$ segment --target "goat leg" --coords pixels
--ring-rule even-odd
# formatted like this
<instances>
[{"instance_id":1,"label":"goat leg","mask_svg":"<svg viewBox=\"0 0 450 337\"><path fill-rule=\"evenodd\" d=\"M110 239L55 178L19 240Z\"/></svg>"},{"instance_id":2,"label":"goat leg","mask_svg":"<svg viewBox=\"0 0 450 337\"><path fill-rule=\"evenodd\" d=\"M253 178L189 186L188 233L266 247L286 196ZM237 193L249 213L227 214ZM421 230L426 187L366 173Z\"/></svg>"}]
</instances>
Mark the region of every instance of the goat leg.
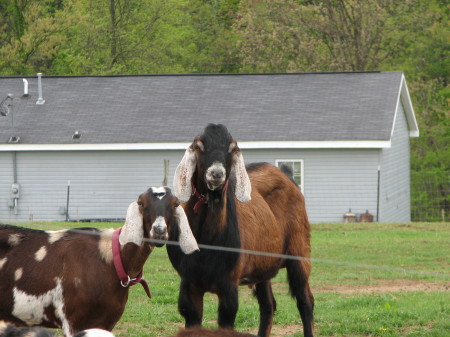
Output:
<instances>
[{"instance_id":1,"label":"goat leg","mask_svg":"<svg viewBox=\"0 0 450 337\"><path fill-rule=\"evenodd\" d=\"M180 313L185 319L185 327L187 328L202 325L203 309L203 302L204 292L199 289L186 280L182 280L180 286L180 290L178 304L178 308Z\"/></svg>"},{"instance_id":2,"label":"goat leg","mask_svg":"<svg viewBox=\"0 0 450 337\"><path fill-rule=\"evenodd\" d=\"M298 261L290 260L286 262L286 265L291 296L295 298L297 303L297 307L299 311L303 325L304 337L313 337L314 333L313 313L314 307L314 299L307 280L307 276L305 265Z\"/></svg>"},{"instance_id":3,"label":"goat leg","mask_svg":"<svg viewBox=\"0 0 450 337\"><path fill-rule=\"evenodd\" d=\"M238 309L239 305L238 296L238 289L236 285L229 283L225 285L220 286L219 294L218 295L219 299L218 318L218 323L219 327L224 328L234 328L234 324Z\"/></svg>"},{"instance_id":4,"label":"goat leg","mask_svg":"<svg viewBox=\"0 0 450 337\"><path fill-rule=\"evenodd\" d=\"M314 301L313 296L308 283L307 283L304 288L299 297L297 297L297 306L300 312L301 317L303 325L304 335L306 337L313 337L314 333L313 312L314 305Z\"/></svg>"},{"instance_id":5,"label":"goat leg","mask_svg":"<svg viewBox=\"0 0 450 337\"><path fill-rule=\"evenodd\" d=\"M276 302L272 290L271 281L269 280L256 284L254 291L254 295L255 295L258 301L260 313L260 323L258 333L258 337L268 337L270 334L272 326L274 313L276 309Z\"/></svg>"}]
</instances>

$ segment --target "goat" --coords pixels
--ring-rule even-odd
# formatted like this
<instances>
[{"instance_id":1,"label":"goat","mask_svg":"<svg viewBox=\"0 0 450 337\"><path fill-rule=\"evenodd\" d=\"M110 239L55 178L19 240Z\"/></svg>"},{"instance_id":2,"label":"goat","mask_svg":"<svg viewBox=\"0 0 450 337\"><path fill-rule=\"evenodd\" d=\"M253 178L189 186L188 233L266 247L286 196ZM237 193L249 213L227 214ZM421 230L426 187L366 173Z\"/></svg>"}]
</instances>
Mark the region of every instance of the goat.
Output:
<instances>
[{"instance_id":1,"label":"goat","mask_svg":"<svg viewBox=\"0 0 450 337\"><path fill-rule=\"evenodd\" d=\"M0 337L54 337L57 335L52 331L46 329L33 327L18 327L12 324L7 323L3 321L0 321ZM84 330L76 334L74 337L115 337L112 333L104 330L98 329L87 329L89 330Z\"/></svg>"},{"instance_id":2,"label":"goat","mask_svg":"<svg viewBox=\"0 0 450 337\"><path fill-rule=\"evenodd\" d=\"M187 329L181 329L175 337L256 337L250 334L237 332L229 329L223 329L209 330L201 328L191 328Z\"/></svg>"},{"instance_id":3,"label":"goat","mask_svg":"<svg viewBox=\"0 0 450 337\"><path fill-rule=\"evenodd\" d=\"M304 336L313 336L313 313L314 299L308 283L310 272L310 229L303 195L289 174L268 163L258 163L245 166L241 150L224 125L209 124L187 149L175 172L173 185L175 194L183 204L193 234L199 244L218 246L266 253L291 255L299 259L266 256L228 251L202 250L191 255L184 255L176 246L166 246L170 261L181 277L178 306L187 328L201 325L203 312L203 295L207 292L218 294L218 326L224 328L233 328L238 308L238 285L248 285L252 287L260 307L260 320L258 336L269 336L277 303L272 292L271 280L281 268L286 267L291 296L296 299L303 325Z\"/></svg>"},{"instance_id":4,"label":"goat","mask_svg":"<svg viewBox=\"0 0 450 337\"><path fill-rule=\"evenodd\" d=\"M74 337L116 337L110 332L105 330L99 329L86 329L88 330L84 330L76 334Z\"/></svg>"},{"instance_id":5,"label":"goat","mask_svg":"<svg viewBox=\"0 0 450 337\"><path fill-rule=\"evenodd\" d=\"M128 298L129 286L141 282L150 298L150 293L142 276L143 267L154 246L161 246L168 238L168 230L175 226L182 229L179 237L181 248L185 253L190 253L198 248L187 223L186 216L176 197L173 196L169 188L151 188L129 206L124 226L116 230L76 229L57 231L44 231L0 224L0 319L21 326L43 326L51 328L61 328L66 337L87 329L95 328L111 331L122 315Z\"/></svg>"},{"instance_id":6,"label":"goat","mask_svg":"<svg viewBox=\"0 0 450 337\"><path fill-rule=\"evenodd\" d=\"M20 327L16 327L15 325L7 323L3 321L0 321L0 337L55 337L55 334L45 329L38 328Z\"/></svg>"}]
</instances>

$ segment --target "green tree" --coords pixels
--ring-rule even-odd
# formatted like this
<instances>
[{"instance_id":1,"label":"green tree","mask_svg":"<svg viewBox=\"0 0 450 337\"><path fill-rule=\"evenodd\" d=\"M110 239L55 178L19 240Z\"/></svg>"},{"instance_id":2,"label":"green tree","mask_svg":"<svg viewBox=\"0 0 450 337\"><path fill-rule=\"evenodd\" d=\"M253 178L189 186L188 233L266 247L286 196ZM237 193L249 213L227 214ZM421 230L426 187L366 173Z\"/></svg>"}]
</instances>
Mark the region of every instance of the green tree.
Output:
<instances>
[{"instance_id":1,"label":"green tree","mask_svg":"<svg viewBox=\"0 0 450 337\"><path fill-rule=\"evenodd\" d=\"M400 47L407 33L399 34L403 19L412 10L412 4L387 0L313 0L307 1L275 0L270 2L260 1L248 1L241 3L241 12L234 26L240 37L241 56L244 69L248 68L255 71L350 71L375 70Z\"/></svg>"},{"instance_id":2,"label":"green tree","mask_svg":"<svg viewBox=\"0 0 450 337\"><path fill-rule=\"evenodd\" d=\"M98 74L165 73L210 72L215 70L218 65L222 64L220 50L230 50L221 47L221 43L228 45L223 37L227 35L216 11L216 5L208 1L194 0L105 0L99 1L77 0L79 23L67 32L68 39L65 45L59 50L54 63L54 72L66 74Z\"/></svg>"},{"instance_id":3,"label":"green tree","mask_svg":"<svg viewBox=\"0 0 450 337\"><path fill-rule=\"evenodd\" d=\"M3 25L0 26L0 72L5 75L14 75L35 74L37 70L45 72L50 69L52 60L58 50L65 40L64 32L74 23L74 21L68 10L54 11L54 4L48 4L29 0L31 1L10 1L9 6L3 7L5 11L2 18Z\"/></svg>"},{"instance_id":4,"label":"green tree","mask_svg":"<svg viewBox=\"0 0 450 337\"><path fill-rule=\"evenodd\" d=\"M450 212L450 143L450 89L449 85L450 75L450 27L449 23L450 11L450 5L443 1L432 0L428 1L415 1L415 11L410 15L406 28L410 33L400 53L392 59L389 66L405 70L409 83L410 90L420 131L420 137L411 141L412 195L412 207L427 210L429 216L428 220L438 220L442 218L442 210L447 216ZM414 219L421 220L420 213L417 209L413 209Z\"/></svg>"}]
</instances>

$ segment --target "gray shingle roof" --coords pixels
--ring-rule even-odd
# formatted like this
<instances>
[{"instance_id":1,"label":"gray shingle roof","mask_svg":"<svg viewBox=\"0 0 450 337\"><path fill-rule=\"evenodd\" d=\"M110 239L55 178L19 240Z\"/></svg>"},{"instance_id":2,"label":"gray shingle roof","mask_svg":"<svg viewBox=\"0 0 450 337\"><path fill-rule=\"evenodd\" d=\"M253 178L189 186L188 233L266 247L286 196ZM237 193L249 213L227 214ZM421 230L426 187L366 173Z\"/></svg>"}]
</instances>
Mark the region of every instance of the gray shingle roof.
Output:
<instances>
[{"instance_id":1,"label":"gray shingle roof","mask_svg":"<svg viewBox=\"0 0 450 337\"><path fill-rule=\"evenodd\" d=\"M0 144L6 144L12 133L20 138L20 144L69 144L190 142L209 122L225 124L235 139L241 141L344 141L389 140L403 76L401 72L364 72L354 73L271 74L183 75L42 77L44 105L35 105L38 97L37 77L26 77L29 82L29 98L22 97L23 87L22 77L0 77L0 102L9 92L14 95L13 106L14 130L11 132L11 114L6 117L0 117ZM76 129L83 135L78 141L71 138Z\"/></svg>"}]
</instances>

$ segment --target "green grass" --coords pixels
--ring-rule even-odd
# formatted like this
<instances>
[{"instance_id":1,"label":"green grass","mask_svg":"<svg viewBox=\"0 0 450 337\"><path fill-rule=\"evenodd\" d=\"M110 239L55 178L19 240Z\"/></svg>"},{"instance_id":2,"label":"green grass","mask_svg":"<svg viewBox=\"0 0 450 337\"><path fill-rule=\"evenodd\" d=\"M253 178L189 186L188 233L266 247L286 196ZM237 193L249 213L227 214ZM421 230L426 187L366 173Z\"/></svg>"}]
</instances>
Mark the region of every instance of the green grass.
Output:
<instances>
[{"instance_id":1,"label":"green grass","mask_svg":"<svg viewBox=\"0 0 450 337\"><path fill-rule=\"evenodd\" d=\"M406 336L410 337L429 336L448 336L450 329L450 298L449 294L450 278L450 224L434 223L419 223L397 224L371 223L367 224L316 224L312 226L312 250L313 266L311 284L315 299L315 326L317 336ZM145 277L150 286L153 298L148 299L139 284L130 289L130 296L125 313L113 332L119 337L170 336L183 326L183 320L177 310L177 303L179 279L171 266L164 247L153 251L145 267ZM287 293L286 274L282 269L273 282L278 309L274 321L273 336L293 337L302 336L300 320L295 303ZM259 320L258 307L248 287L240 287L240 307L236 321L236 330L256 333ZM204 326L216 328L217 298L209 293L205 298ZM87 224L64 223L36 223L21 225L48 230L83 226ZM402 289L401 284L409 285L422 284L441 285L428 291L418 290L409 291ZM398 291L385 292L382 288L374 292L363 292L367 288L392 284L400 285ZM89 223L88 226L103 228L117 227L121 224Z\"/></svg>"}]
</instances>

